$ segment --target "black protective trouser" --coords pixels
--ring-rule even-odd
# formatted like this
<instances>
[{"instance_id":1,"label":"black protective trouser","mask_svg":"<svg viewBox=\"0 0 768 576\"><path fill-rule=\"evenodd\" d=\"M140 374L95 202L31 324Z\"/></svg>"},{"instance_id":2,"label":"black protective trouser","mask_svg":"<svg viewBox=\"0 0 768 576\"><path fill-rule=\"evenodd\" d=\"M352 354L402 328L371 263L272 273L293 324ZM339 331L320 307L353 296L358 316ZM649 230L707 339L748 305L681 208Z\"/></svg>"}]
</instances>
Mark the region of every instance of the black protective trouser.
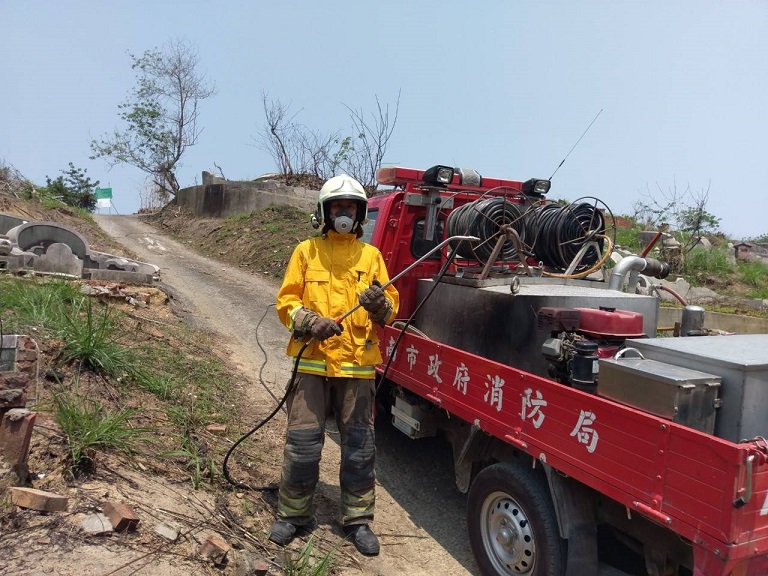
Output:
<instances>
[{"instance_id":1,"label":"black protective trouser","mask_svg":"<svg viewBox=\"0 0 768 576\"><path fill-rule=\"evenodd\" d=\"M339 428L341 445L341 461L339 479L341 491L341 525L368 523L373 519L375 495L373 406L375 389L373 379L331 378L298 373L295 391L288 398L288 418L283 467L278 500L278 517L297 525L309 524L312 514L312 500L319 477L319 465L324 439L326 417L333 413Z\"/></svg>"}]
</instances>

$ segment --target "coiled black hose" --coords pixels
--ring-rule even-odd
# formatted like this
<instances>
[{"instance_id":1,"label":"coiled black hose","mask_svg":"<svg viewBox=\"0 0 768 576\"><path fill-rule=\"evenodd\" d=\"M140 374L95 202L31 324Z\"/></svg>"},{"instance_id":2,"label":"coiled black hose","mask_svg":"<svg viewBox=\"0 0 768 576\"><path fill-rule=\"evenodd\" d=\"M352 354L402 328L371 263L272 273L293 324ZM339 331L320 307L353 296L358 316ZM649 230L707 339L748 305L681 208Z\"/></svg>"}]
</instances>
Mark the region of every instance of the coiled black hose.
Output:
<instances>
[{"instance_id":1,"label":"coiled black hose","mask_svg":"<svg viewBox=\"0 0 768 576\"><path fill-rule=\"evenodd\" d=\"M551 203L529 208L524 212L515 204L503 198L496 197L477 200L453 210L447 218L447 231L449 236L466 234L478 237L479 241L462 243L457 252L460 258L486 262L490 259L499 236L505 233L505 227L513 229L520 238L527 256L531 256L552 270L566 270L585 244L594 240L600 248L599 252L593 247L588 248L575 271L585 270L596 263L602 251L606 226L604 215L597 206L586 202L566 205ZM515 244L507 237L498 256L499 260L512 260L518 257Z\"/></svg>"},{"instance_id":2,"label":"coiled black hose","mask_svg":"<svg viewBox=\"0 0 768 576\"><path fill-rule=\"evenodd\" d=\"M471 242L463 242L458 248L458 257L466 259L476 259L482 262L488 261L496 244L496 240L499 235L504 233L503 227L508 226L515 230L520 238L524 243L526 231L523 215L518 206L503 198L496 197L478 200L464 205L452 211L449 215L447 221L448 236L467 235L478 237L481 241ZM517 258L517 250L512 240L508 239L504 242L498 257L503 260L510 260Z\"/></svg>"},{"instance_id":3,"label":"coiled black hose","mask_svg":"<svg viewBox=\"0 0 768 576\"><path fill-rule=\"evenodd\" d=\"M537 259L548 267L559 270L566 270L585 243L595 240L602 252L603 247L603 236L605 232L605 220L601 211L595 206L588 203L577 203L564 206L553 203L537 207L526 213L526 226L527 236L531 241L531 249ZM600 253L591 246L581 259L577 271L589 267L597 261Z\"/></svg>"}]
</instances>

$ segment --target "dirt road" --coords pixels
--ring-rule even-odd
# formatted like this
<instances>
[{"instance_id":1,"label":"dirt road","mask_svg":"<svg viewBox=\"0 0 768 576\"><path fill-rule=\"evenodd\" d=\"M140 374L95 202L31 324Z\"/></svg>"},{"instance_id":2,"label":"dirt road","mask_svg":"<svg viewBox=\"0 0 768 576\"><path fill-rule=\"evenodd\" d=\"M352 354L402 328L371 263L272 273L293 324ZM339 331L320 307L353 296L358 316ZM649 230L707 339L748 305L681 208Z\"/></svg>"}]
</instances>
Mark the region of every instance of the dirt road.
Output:
<instances>
[{"instance_id":1,"label":"dirt road","mask_svg":"<svg viewBox=\"0 0 768 576\"><path fill-rule=\"evenodd\" d=\"M290 370L290 361L284 354L287 332L277 319L273 306L277 289L275 282L199 255L187 247L166 237L136 216L118 216L96 215L94 220L111 236L144 261L159 266L162 283L169 287L176 301L194 325L212 333L243 373L245 400L254 406L253 413L266 415L275 405L274 397L281 398ZM377 510L373 527L380 537L383 550L377 558L356 557L361 562L357 568L345 568L343 573L384 576L413 576L438 574L456 576L479 574L468 546L464 517L465 497L455 488L449 447L441 441L429 439L412 441L384 421L377 424ZM338 477L339 447L330 433L324 447L318 495L333 503L338 500ZM264 383L259 382L258 375L264 359L260 346L267 352L267 362L262 372ZM276 418L285 419L280 412Z\"/></svg>"}]
</instances>

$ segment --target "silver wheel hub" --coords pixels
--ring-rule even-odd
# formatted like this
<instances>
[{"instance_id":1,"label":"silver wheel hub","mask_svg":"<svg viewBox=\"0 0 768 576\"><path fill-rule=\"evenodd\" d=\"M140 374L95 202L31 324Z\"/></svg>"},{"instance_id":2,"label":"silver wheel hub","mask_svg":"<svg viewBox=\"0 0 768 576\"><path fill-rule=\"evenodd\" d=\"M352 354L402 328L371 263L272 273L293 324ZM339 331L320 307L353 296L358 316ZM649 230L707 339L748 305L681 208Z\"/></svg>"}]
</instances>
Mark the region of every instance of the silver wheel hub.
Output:
<instances>
[{"instance_id":1,"label":"silver wheel hub","mask_svg":"<svg viewBox=\"0 0 768 576\"><path fill-rule=\"evenodd\" d=\"M536 549L531 526L527 515L522 507L512 498L508 494L501 492L494 492L488 496L483 504L481 515L481 535L484 548L499 574L526 574L532 572L535 564Z\"/></svg>"}]
</instances>

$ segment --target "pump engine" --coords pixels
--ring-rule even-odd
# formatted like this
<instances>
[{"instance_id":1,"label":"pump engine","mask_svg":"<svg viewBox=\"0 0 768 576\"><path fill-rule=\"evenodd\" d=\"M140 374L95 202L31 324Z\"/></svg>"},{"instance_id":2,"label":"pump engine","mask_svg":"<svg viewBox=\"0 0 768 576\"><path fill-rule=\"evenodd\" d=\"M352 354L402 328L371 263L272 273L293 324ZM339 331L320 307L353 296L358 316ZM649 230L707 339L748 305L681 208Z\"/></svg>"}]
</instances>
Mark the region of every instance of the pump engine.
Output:
<instances>
[{"instance_id":1,"label":"pump engine","mask_svg":"<svg viewBox=\"0 0 768 576\"><path fill-rule=\"evenodd\" d=\"M560 382L594 394L597 384L598 359L613 357L624 345L625 340L629 338L641 338L646 336L643 331L643 317L641 313L601 306L599 309L542 307L537 314L537 326L539 330L549 333L541 348L542 353L548 363L548 372L550 377Z\"/></svg>"}]
</instances>

